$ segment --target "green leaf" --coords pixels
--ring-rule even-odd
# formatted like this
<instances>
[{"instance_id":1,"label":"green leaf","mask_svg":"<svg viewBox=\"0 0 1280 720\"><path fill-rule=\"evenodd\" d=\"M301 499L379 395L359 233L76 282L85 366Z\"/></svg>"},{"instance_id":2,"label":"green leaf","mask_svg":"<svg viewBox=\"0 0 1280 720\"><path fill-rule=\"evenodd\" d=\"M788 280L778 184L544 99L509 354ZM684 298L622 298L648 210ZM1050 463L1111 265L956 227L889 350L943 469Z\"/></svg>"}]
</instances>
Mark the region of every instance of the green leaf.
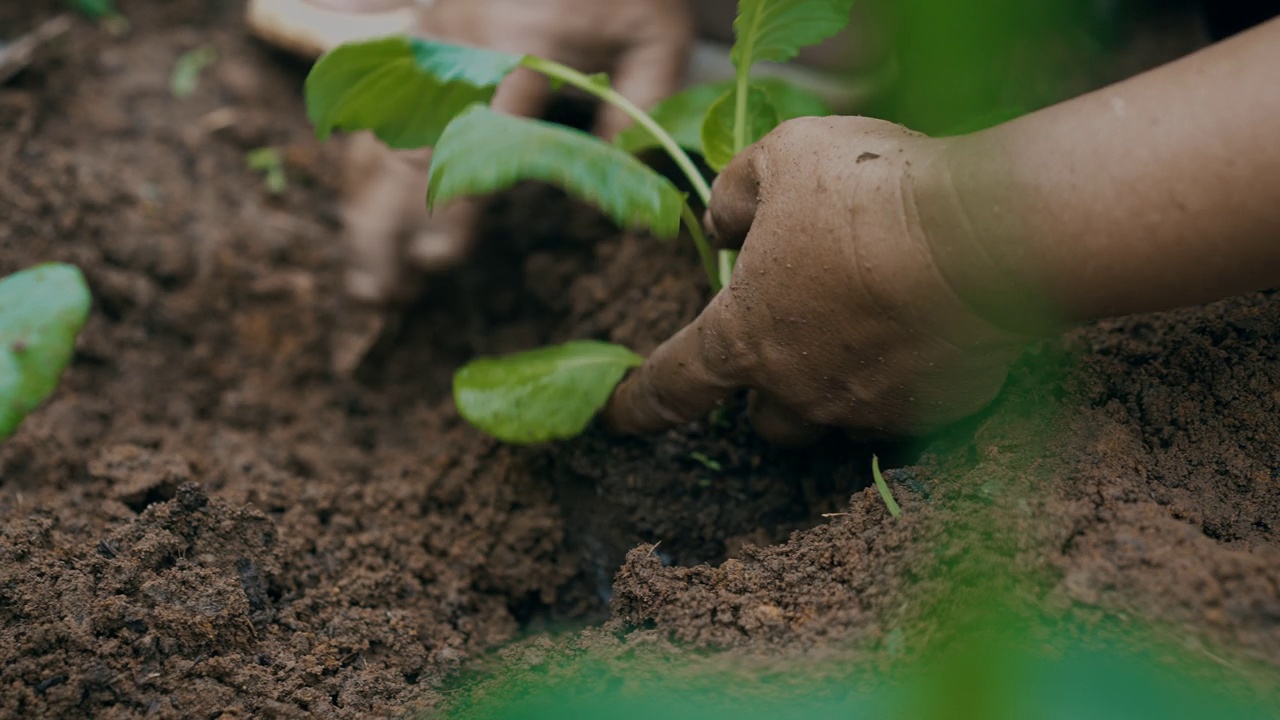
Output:
<instances>
[{"instance_id":1,"label":"green leaf","mask_svg":"<svg viewBox=\"0 0 1280 720\"><path fill-rule=\"evenodd\" d=\"M621 226L630 229L647 229L660 238L677 236L685 197L670 181L628 154L588 134L549 123L503 115L478 104L464 112L444 131L433 154L429 182L428 203L434 206L460 196L484 194L508 188L526 179L549 182L596 205Z\"/></svg>"},{"instance_id":2,"label":"green leaf","mask_svg":"<svg viewBox=\"0 0 1280 720\"><path fill-rule=\"evenodd\" d=\"M733 80L693 86L660 102L649 111L650 116L684 149L703 154L702 129L708 111L722 95L734 87ZM831 115L831 108L822 98L811 92L778 78L758 78L751 83L764 91L777 113L780 121L801 117ZM621 132L615 140L615 145L630 153L637 153L660 146L657 140L641 126L634 125Z\"/></svg>"},{"instance_id":3,"label":"green leaf","mask_svg":"<svg viewBox=\"0 0 1280 720\"><path fill-rule=\"evenodd\" d=\"M776 110L782 122L801 117L823 117L831 115L833 111L829 104L819 95L779 78L756 78L751 81L752 85L763 90Z\"/></svg>"},{"instance_id":4,"label":"green leaf","mask_svg":"<svg viewBox=\"0 0 1280 720\"><path fill-rule=\"evenodd\" d=\"M191 96L195 91L198 85L200 75L206 67L217 60L217 50L211 46L205 46L187 52L181 55L175 63L171 75L170 82L171 94L176 98L181 99Z\"/></svg>"},{"instance_id":5,"label":"green leaf","mask_svg":"<svg viewBox=\"0 0 1280 720\"><path fill-rule=\"evenodd\" d=\"M736 100L736 89L731 89L718 99L708 112L702 128L703 155L708 164L718 173L730 162L736 153L734 145L734 127ZM747 145L757 141L780 124L778 113L763 90L755 86L748 88L747 103Z\"/></svg>"},{"instance_id":6,"label":"green leaf","mask_svg":"<svg viewBox=\"0 0 1280 720\"><path fill-rule=\"evenodd\" d=\"M91 300L84 278L78 268L63 264L44 264L9 276L0 281L0 440L10 436L24 418L52 393L62 372L72 358L76 336L87 318Z\"/></svg>"},{"instance_id":7,"label":"green leaf","mask_svg":"<svg viewBox=\"0 0 1280 720\"><path fill-rule=\"evenodd\" d=\"M648 113L683 149L702 152L701 130L706 113L719 97L732 86L731 81L694 86L673 95L653 106ZM658 142L648 130L638 125L633 125L620 133L615 140L615 145L626 152L635 153L660 146Z\"/></svg>"},{"instance_id":8,"label":"green leaf","mask_svg":"<svg viewBox=\"0 0 1280 720\"><path fill-rule=\"evenodd\" d=\"M480 429L506 442L521 444L530 444L575 437L585 429L593 417L605 404L627 370L643 363L643 358L622 346L596 341L576 341L503 357L478 359L461 368L454 376L454 398L460 414Z\"/></svg>"},{"instance_id":9,"label":"green leaf","mask_svg":"<svg viewBox=\"0 0 1280 720\"><path fill-rule=\"evenodd\" d=\"M284 162L283 157L279 150L273 147L260 147L245 154L246 167L263 174L266 186L269 192L277 195L283 193L288 187L287 176L284 169Z\"/></svg>"},{"instance_id":10,"label":"green leaf","mask_svg":"<svg viewBox=\"0 0 1280 720\"><path fill-rule=\"evenodd\" d=\"M801 48L816 44L836 34L848 24L854 0L741 0L734 26L736 39L731 54L732 61L740 70L759 62L785 62L794 58Z\"/></svg>"},{"instance_id":11,"label":"green leaf","mask_svg":"<svg viewBox=\"0 0 1280 720\"><path fill-rule=\"evenodd\" d=\"M342 45L320 58L307 77L305 91L308 115L322 141L334 130L371 130L392 148L408 149L434 145L449 122L473 104L490 102L500 82L520 64L522 56L413 38L397 37Z\"/></svg>"}]
</instances>

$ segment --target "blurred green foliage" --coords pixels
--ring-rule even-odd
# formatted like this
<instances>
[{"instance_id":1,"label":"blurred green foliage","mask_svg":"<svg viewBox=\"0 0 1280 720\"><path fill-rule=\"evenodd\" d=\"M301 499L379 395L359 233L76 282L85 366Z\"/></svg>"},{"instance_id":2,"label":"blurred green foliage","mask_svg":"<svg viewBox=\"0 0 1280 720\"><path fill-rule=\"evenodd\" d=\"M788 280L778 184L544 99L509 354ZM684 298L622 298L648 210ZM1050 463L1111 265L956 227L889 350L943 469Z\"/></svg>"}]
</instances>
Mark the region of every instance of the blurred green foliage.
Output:
<instances>
[{"instance_id":1,"label":"blurred green foliage","mask_svg":"<svg viewBox=\"0 0 1280 720\"><path fill-rule=\"evenodd\" d=\"M585 651L559 667L554 663L486 682L474 682L460 693L445 716L454 720L778 720L1042 720L1197 720L1205 718L1256 720L1280 717L1280 694L1243 681L1217 659L1146 638L1131 628L1080 623L1040 614L1028 616L992 589L961 594L963 613L954 605L936 620L957 625L930 630L947 640L928 644L922 653L884 667L868 661L840 660L833 664L797 659L791 667L764 670L701 662L696 654L656 660L640 652L604 661ZM883 652L902 652L902 647L883 647Z\"/></svg>"},{"instance_id":2,"label":"blurred green foliage","mask_svg":"<svg viewBox=\"0 0 1280 720\"><path fill-rule=\"evenodd\" d=\"M65 0L73 8L91 19L98 20L116 16L117 14L112 0Z\"/></svg>"},{"instance_id":3,"label":"blurred green foliage","mask_svg":"<svg viewBox=\"0 0 1280 720\"><path fill-rule=\"evenodd\" d=\"M952 0L881 0L898 66L897 80L892 90L864 113L889 119L930 135L958 134L987 127L1070 97L1090 88L1105 45L1115 32L1120 4L1090 0L968 0L959 3Z\"/></svg>"}]
</instances>

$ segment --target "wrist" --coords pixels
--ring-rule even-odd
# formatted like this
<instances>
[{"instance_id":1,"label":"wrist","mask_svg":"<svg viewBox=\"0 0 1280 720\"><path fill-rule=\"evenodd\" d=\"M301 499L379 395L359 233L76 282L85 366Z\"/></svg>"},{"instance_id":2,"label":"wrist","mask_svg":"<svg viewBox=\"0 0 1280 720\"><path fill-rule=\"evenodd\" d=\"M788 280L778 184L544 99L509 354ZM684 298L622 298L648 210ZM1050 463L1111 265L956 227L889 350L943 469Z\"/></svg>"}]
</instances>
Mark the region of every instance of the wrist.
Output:
<instances>
[{"instance_id":1,"label":"wrist","mask_svg":"<svg viewBox=\"0 0 1280 720\"><path fill-rule=\"evenodd\" d=\"M921 230L940 274L955 294L975 315L1003 330L1025 335L1050 335L1082 319L1069 311L1070 300L1048 289L1036 238L1019 214L1027 211L1017 199L1018 173L1015 159L1003 149L998 128L967 135L940 139L941 149L928 163L917 179Z\"/></svg>"}]
</instances>

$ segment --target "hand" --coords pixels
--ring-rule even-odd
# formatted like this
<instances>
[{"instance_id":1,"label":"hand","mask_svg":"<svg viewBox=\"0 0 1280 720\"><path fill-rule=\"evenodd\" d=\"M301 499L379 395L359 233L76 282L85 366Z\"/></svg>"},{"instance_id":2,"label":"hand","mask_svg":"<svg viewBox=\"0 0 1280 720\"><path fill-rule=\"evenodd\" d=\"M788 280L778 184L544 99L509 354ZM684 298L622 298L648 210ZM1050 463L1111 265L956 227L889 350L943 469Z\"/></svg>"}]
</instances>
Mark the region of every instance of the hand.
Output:
<instances>
[{"instance_id":1,"label":"hand","mask_svg":"<svg viewBox=\"0 0 1280 720\"><path fill-rule=\"evenodd\" d=\"M436 0L421 11L421 34L447 41L522 54L534 54L567 64L585 72L608 72L614 88L644 108L679 89L693 41L693 27L686 0L633 0L624 3L595 0ZM470 249L477 202L460 200L428 217L424 203L430 151L391 152L369 136L359 136L349 144L347 192L343 210L352 253L346 287L353 297L374 304L402 302L415 295L414 278L419 272L447 269L463 261ZM500 87L493 103L496 110L532 118L542 113L552 91L543 77L520 68ZM607 107L596 121L595 132L609 139L628 124L625 114Z\"/></svg>"},{"instance_id":2,"label":"hand","mask_svg":"<svg viewBox=\"0 0 1280 720\"><path fill-rule=\"evenodd\" d=\"M738 387L754 389L750 411L755 430L771 441L793 445L815 438L826 425L874 435L909 435L927 432L981 410L1000 391L1009 364L1029 337L1004 330L978 315L947 281L959 268L939 266L939 237L930 225L952 201L943 155L949 141L928 138L891 123L856 117L791 120L737 157L716 180L708 216L720 241L743 246L730 285L718 294L697 320L664 344L617 390L605 412L606 423L623 432L652 432L703 416ZM994 272L982 279L989 285L1010 286L1005 277ZM971 280L980 263L962 268Z\"/></svg>"}]
</instances>

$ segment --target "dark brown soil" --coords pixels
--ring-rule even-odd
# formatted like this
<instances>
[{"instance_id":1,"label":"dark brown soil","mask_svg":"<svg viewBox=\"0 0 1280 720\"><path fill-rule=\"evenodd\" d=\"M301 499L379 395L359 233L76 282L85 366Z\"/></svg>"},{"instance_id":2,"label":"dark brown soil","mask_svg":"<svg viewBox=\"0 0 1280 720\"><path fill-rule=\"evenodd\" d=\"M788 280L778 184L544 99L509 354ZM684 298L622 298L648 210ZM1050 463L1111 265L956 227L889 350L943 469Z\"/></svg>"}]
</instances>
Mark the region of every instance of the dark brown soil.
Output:
<instances>
[{"instance_id":1,"label":"dark brown soil","mask_svg":"<svg viewBox=\"0 0 1280 720\"><path fill-rule=\"evenodd\" d=\"M1197 646L1204 641L1265 663L1280 665L1280 420L1280 297L1265 293L1195 309L1105 322L1026 353L1005 393L988 416L927 448L920 465L888 474L905 509L901 521L888 524L882 503L871 489L854 496L847 515L797 535L783 545L750 549L717 567L665 568L641 547L630 554L615 587L614 617L629 626L650 624L688 642L721 646L830 643L834 634L878 638L918 616L933 588L942 593L936 558L961 557L979 543L971 514L985 507L1011 561L1006 570L1047 578L1041 602L1050 607L1090 608L1173 624L1175 633Z\"/></svg>"},{"instance_id":2,"label":"dark brown soil","mask_svg":"<svg viewBox=\"0 0 1280 720\"><path fill-rule=\"evenodd\" d=\"M574 337L608 337L645 352L695 314L706 294L687 246L622 236L544 188L526 188L498 202L488 217L480 264L438 281L352 378L330 369L347 330L363 319L337 295L342 250L336 212L337 148L316 145L301 113L301 68L246 39L237 3L124 3L133 29L116 39L85 23L0 94L0 274L50 259L77 263L86 273L97 303L61 390L0 449L0 718L384 717L439 703L437 689L477 654L566 619L606 620L612 594L613 629L719 647L820 648L854 639L874 640L920 616L919 593L946 590L936 565L965 551L949 535L958 502L992 497L1018 532L1012 566L1045 576L1044 602L1173 623L1190 637L1280 666L1280 301L1263 294L1201 309L1102 324L1028 353L996 409L928 447L897 450L913 466L889 474L906 516L894 523L866 487L869 451L835 439L810 452L769 450L752 438L738 413L651 440L615 439L598 432L554 448L504 448L460 423L449 399L449 373L465 358ZM168 75L179 54L209 44L220 52L192 98L175 100ZM290 189L274 197L245 165L245 152L269 144L284 152ZM59 6L39 2L0 9L3 34ZM617 643L614 634L592 634L586 642Z\"/></svg>"}]
</instances>

